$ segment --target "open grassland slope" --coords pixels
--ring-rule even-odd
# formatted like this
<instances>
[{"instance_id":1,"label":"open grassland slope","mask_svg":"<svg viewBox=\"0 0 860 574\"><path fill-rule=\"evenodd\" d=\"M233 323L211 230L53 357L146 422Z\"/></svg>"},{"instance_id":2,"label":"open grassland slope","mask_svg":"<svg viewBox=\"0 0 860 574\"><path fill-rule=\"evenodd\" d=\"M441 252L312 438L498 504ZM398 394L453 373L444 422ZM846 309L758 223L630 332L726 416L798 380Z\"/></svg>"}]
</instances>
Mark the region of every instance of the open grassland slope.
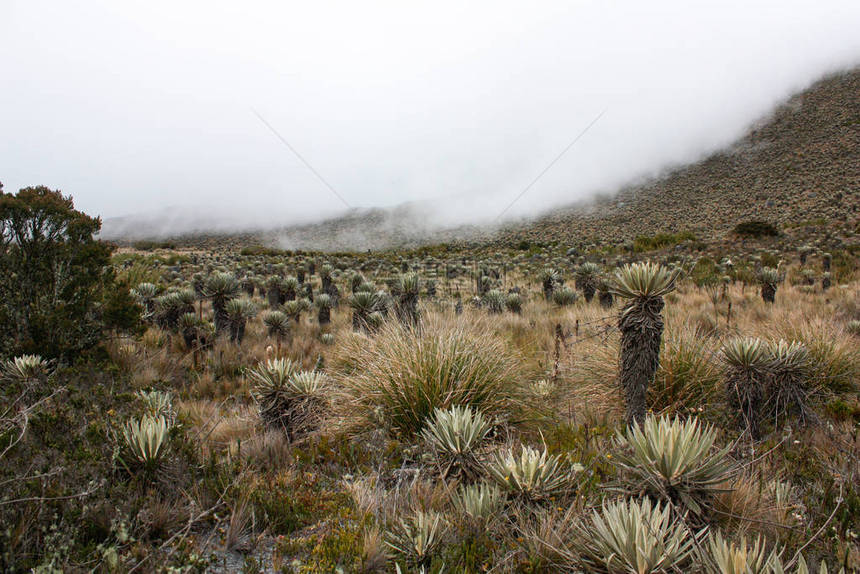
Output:
<instances>
[{"instance_id":1,"label":"open grassland slope","mask_svg":"<svg viewBox=\"0 0 860 574\"><path fill-rule=\"evenodd\" d=\"M555 212L534 222L506 229L499 236L504 243L524 240L574 242L584 237L629 240L640 235L688 230L703 238L724 238L738 223L749 220L764 220L784 227L806 222L855 230L860 204L860 69L824 79L778 108L771 117L763 120L736 144L697 163L677 170L653 182L627 188L615 196Z\"/></svg>"}]
</instances>

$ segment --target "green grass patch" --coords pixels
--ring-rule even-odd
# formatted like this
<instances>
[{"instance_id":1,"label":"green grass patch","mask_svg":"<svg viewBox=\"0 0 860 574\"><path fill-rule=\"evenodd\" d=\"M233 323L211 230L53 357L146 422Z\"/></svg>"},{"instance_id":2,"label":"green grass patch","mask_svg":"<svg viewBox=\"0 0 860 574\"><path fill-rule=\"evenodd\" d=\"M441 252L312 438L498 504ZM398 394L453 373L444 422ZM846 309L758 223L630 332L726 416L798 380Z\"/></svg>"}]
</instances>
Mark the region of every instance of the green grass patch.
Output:
<instances>
[{"instance_id":1,"label":"green grass patch","mask_svg":"<svg viewBox=\"0 0 860 574\"><path fill-rule=\"evenodd\" d=\"M697 237L690 231L683 231L676 233L661 233L651 236L647 236L641 235L635 238L633 246L635 252L639 253L643 252L656 250L674 246L684 241L694 241Z\"/></svg>"}]
</instances>

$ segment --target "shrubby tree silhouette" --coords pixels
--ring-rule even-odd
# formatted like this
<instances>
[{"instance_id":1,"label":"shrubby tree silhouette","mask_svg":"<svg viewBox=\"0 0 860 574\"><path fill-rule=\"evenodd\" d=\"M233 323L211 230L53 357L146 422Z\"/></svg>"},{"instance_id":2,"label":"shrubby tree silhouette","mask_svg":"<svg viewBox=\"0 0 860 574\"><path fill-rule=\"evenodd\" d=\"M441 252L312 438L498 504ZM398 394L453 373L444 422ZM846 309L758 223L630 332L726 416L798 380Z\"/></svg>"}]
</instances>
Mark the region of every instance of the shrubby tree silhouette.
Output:
<instances>
[{"instance_id":1,"label":"shrubby tree silhouette","mask_svg":"<svg viewBox=\"0 0 860 574\"><path fill-rule=\"evenodd\" d=\"M126 286L119 283L110 265L111 245L95 239L102 222L75 209L72 198L43 186L23 188L16 194L4 193L0 183L0 267L3 271L0 275L0 355L32 353L49 358L70 359L100 342L108 329L133 330L139 325L140 309Z\"/></svg>"}]
</instances>

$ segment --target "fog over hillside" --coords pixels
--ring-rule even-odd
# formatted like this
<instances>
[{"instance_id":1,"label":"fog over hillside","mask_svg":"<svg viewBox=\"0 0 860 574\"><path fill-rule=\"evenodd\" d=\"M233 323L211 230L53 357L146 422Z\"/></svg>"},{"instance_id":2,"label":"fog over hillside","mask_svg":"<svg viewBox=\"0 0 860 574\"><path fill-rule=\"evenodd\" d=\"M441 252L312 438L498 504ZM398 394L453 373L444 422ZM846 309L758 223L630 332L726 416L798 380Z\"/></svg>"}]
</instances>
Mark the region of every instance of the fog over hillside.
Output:
<instances>
[{"instance_id":1,"label":"fog over hillside","mask_svg":"<svg viewBox=\"0 0 860 574\"><path fill-rule=\"evenodd\" d=\"M6 86L0 111L0 179L8 190L41 183L73 195L79 208L105 218L105 235L169 235L192 231L223 231L282 227L368 209L408 204L412 229L495 223L507 206L532 183L530 190L505 213L501 220L535 215L697 160L732 143L782 102L826 74L860 64L860 3L853 1L680 2L540 2L314 3L106 2L53 2L35 0L4 3L0 10L0 64ZM595 122L565 154L560 155L591 122Z\"/></svg>"}]
</instances>

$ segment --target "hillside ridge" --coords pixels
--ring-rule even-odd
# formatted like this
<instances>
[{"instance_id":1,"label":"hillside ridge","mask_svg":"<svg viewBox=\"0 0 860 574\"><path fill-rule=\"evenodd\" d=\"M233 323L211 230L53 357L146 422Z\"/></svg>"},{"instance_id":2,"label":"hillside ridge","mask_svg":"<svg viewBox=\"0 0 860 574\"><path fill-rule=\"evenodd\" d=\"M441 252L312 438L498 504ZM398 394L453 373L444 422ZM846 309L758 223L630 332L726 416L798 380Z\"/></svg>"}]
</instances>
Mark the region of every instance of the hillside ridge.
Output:
<instances>
[{"instance_id":1,"label":"hillside ridge","mask_svg":"<svg viewBox=\"0 0 860 574\"><path fill-rule=\"evenodd\" d=\"M851 70L829 75L781 104L768 116L760 119L736 143L695 162L619 190L551 210L542 216L493 227L473 225L444 228L432 227L419 204L405 204L391 208L354 209L343 215L312 223L296 224L272 230L249 230L227 234L219 231L191 234L178 238L179 244L241 247L254 244L285 249L332 251L356 251L414 248L429 244L448 243L464 246L509 247L527 242L537 244L626 243L639 236L668 232L690 231L701 240L723 240L740 221L763 220L781 228L813 222L826 234L855 233L860 203L860 66Z\"/></svg>"}]
</instances>

